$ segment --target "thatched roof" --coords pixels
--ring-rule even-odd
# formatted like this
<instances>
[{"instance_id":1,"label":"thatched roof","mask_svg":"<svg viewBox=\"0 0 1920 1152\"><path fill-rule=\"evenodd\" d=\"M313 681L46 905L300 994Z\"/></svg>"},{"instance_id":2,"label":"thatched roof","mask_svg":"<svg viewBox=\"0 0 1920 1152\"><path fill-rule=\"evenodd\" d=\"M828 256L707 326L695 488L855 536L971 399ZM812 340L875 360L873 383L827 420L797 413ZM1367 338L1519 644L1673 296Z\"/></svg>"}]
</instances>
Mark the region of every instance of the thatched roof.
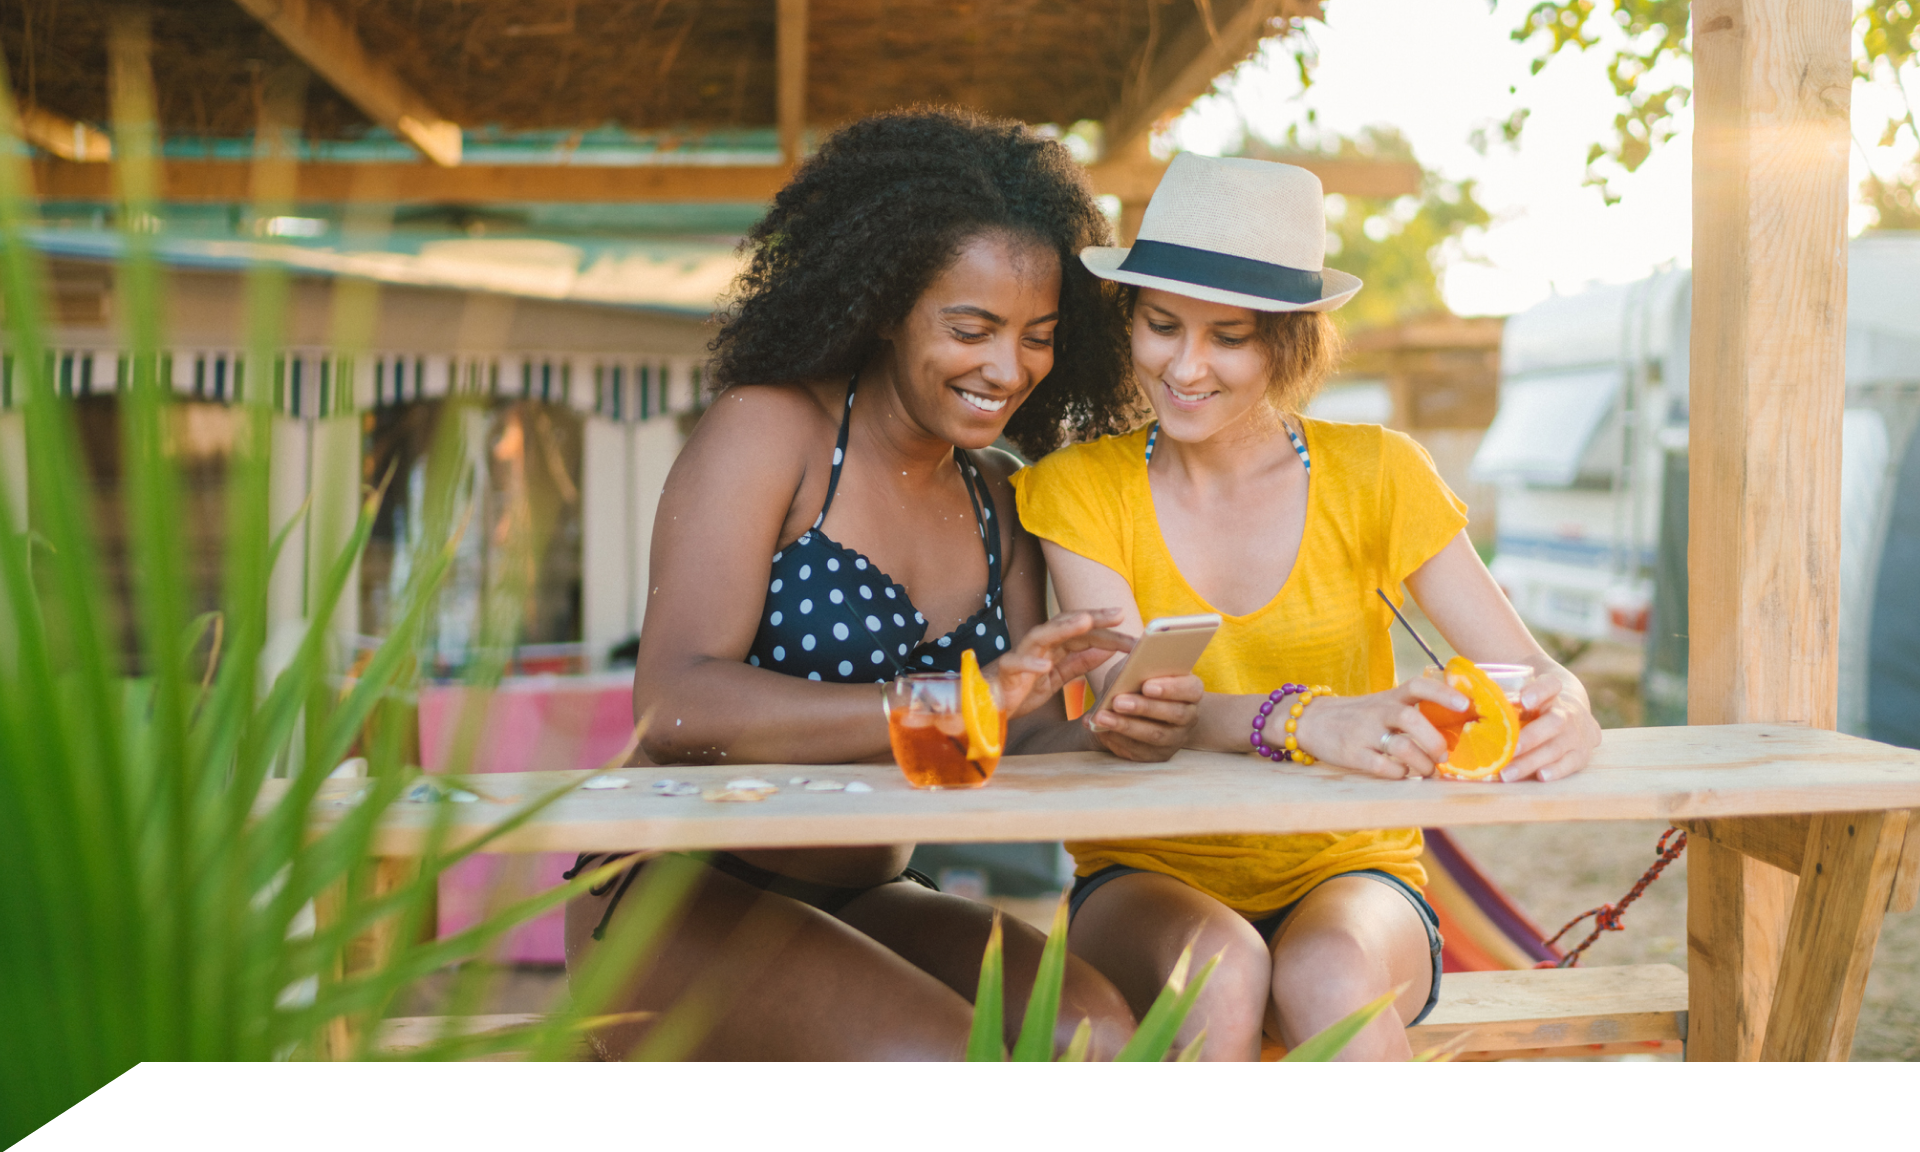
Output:
<instances>
[{"instance_id":1,"label":"thatched roof","mask_svg":"<svg viewBox=\"0 0 1920 1152\"><path fill-rule=\"evenodd\" d=\"M634 130L773 125L777 121L776 0L327 0L373 60L426 99L444 118L466 128L545 129L615 125ZM912 102L952 102L1033 123L1109 119L1139 112L1203 53L1211 64L1200 85L1246 55L1283 20L1318 8L1300 0L810 0L806 18L805 121L816 129ZM235 138L253 133L260 77L296 60L293 50L241 4L220 0L152 0L153 69L164 133ZM79 121L106 122L107 24L113 7L102 0L0 0L0 39L17 97ZM363 132L377 122L354 98L317 79L308 89L303 127L310 138L343 138Z\"/></svg>"},{"instance_id":2,"label":"thatched roof","mask_svg":"<svg viewBox=\"0 0 1920 1152\"><path fill-rule=\"evenodd\" d=\"M951 103L1038 125L1099 121L1105 150L1089 170L1096 190L1121 199L1126 234L1166 166L1147 151L1148 129L1187 106L1270 37L1320 14L1322 0L145 0L146 49L126 56L149 61L165 150L158 195L169 202L239 203L252 197L252 138L262 123L298 124L302 137L289 195L301 203L377 202L411 204L763 202L788 179L809 138L864 115L918 103ZM25 138L39 149L33 179L47 200L86 203L113 199L108 122L109 34L127 5L108 0L0 0L0 38ZM1418 166L1305 154L1289 159L1316 172L1330 191L1391 196L1418 190Z\"/></svg>"}]
</instances>

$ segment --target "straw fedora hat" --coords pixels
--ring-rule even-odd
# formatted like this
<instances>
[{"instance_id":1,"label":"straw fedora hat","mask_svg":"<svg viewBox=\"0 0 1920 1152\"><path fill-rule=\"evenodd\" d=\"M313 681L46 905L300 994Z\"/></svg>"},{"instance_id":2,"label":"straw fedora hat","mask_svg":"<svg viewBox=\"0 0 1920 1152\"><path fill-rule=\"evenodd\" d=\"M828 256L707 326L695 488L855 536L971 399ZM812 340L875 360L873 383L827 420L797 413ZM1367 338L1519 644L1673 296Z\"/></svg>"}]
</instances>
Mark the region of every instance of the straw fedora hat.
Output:
<instances>
[{"instance_id":1,"label":"straw fedora hat","mask_svg":"<svg viewBox=\"0 0 1920 1152\"><path fill-rule=\"evenodd\" d=\"M1325 266L1325 208L1321 183L1314 174L1297 166L1244 158L1217 158L1182 152L1174 157L1145 210L1134 247L1089 247L1079 254L1084 265L1097 276L1122 283L1162 289L1197 299L1265 311L1327 311L1341 306L1361 288L1359 278Z\"/></svg>"}]
</instances>

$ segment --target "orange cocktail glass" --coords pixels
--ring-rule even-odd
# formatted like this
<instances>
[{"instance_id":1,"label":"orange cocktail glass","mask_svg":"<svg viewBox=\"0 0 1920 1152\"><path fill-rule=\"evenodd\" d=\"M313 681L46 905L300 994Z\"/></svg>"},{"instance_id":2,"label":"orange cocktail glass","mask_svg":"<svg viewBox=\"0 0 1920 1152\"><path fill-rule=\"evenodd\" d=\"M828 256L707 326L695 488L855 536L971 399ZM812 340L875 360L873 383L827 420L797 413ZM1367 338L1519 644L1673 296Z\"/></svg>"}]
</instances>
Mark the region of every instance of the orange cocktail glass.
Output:
<instances>
[{"instance_id":1,"label":"orange cocktail glass","mask_svg":"<svg viewBox=\"0 0 1920 1152\"><path fill-rule=\"evenodd\" d=\"M1537 674L1532 666L1509 664L1475 664L1477 668L1488 675L1520 713L1521 724L1529 722L1539 714L1521 709L1520 694L1525 684ZM1455 711L1428 701L1419 701L1418 708L1442 735L1449 753L1455 751L1466 724L1479 718L1475 710ZM1444 669L1430 666L1423 671L1423 678L1446 681Z\"/></svg>"},{"instance_id":2,"label":"orange cocktail glass","mask_svg":"<svg viewBox=\"0 0 1920 1152\"><path fill-rule=\"evenodd\" d=\"M900 677L888 685L884 696L892 751L908 782L915 788L930 789L976 788L983 785L992 777L999 758L997 754L972 759L967 756L969 743L961 710L961 679L958 673L915 673ZM1005 744L1006 723L1002 712L1000 743ZM1001 703L995 687L995 704Z\"/></svg>"}]
</instances>

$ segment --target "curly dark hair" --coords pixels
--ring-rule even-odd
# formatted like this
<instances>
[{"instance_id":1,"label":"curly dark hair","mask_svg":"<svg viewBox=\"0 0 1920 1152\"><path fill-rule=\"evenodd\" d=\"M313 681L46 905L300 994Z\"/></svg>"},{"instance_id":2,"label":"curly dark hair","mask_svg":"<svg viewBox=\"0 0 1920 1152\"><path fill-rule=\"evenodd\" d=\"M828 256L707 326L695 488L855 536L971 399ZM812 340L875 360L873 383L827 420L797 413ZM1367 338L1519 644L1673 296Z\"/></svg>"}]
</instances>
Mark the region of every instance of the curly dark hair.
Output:
<instances>
[{"instance_id":1,"label":"curly dark hair","mask_svg":"<svg viewBox=\"0 0 1920 1152\"><path fill-rule=\"evenodd\" d=\"M869 117L837 131L801 166L742 244L751 254L710 347L715 388L851 375L874 354L882 330L903 320L929 284L979 233L1002 228L1054 250L1063 272L1053 369L1009 421L1005 436L1033 459L1065 442L1122 431L1132 425L1137 393L1132 383L1124 306L1114 286L1091 275L1076 257L1084 246L1111 244L1110 228L1092 198L1082 170L1063 146L1016 122L991 120L959 109L919 107Z\"/></svg>"}]
</instances>

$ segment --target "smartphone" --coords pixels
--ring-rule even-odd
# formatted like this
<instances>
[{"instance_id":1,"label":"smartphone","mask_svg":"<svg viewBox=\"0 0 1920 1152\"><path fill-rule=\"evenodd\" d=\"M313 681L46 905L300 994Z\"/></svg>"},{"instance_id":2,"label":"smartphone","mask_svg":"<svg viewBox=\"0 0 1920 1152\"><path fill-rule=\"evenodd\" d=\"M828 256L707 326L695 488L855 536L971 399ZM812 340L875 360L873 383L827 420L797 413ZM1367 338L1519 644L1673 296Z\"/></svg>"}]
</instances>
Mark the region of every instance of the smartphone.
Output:
<instances>
[{"instance_id":1,"label":"smartphone","mask_svg":"<svg viewBox=\"0 0 1920 1152\"><path fill-rule=\"evenodd\" d=\"M1087 711L1089 717L1110 706L1118 694L1137 693L1146 679L1189 674L1223 621L1218 613L1158 618L1150 622L1122 665L1109 680L1106 689L1095 706ZM1089 728L1100 731L1089 719Z\"/></svg>"}]
</instances>

